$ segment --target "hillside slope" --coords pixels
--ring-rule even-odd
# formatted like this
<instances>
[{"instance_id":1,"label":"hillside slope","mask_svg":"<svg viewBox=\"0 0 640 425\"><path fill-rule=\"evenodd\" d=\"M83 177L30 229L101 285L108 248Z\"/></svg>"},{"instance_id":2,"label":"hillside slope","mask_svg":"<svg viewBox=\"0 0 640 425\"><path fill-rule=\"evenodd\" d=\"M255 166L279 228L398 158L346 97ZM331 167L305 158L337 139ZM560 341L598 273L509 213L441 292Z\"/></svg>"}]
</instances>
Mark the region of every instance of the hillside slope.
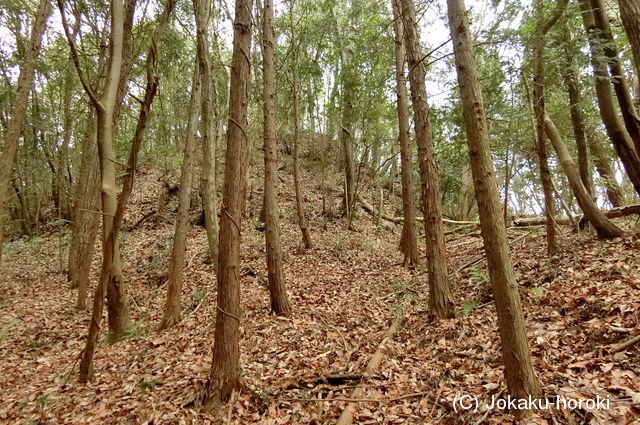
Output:
<instances>
[{"instance_id":1,"label":"hillside slope","mask_svg":"<svg viewBox=\"0 0 640 425\"><path fill-rule=\"evenodd\" d=\"M166 290L164 284L173 234L172 200L166 213L123 235L124 272L129 285L131 315L135 323L128 340L98 349L95 359L95 380L87 386L76 383L77 359L83 347L90 312L75 312L75 291L68 288L63 270L68 229L32 239L9 243L0 280L0 413L1 423L44 423L166 424L181 423L287 424L334 423L359 381L344 379L336 385L327 375L361 375L393 319L404 314L403 328L385 345L381 369L361 382L365 391L356 414L356 423L458 424L509 423L511 416L502 411L454 412L453 401L460 394L474 394L487 401L504 390L496 317L482 255L482 241L476 228L449 228L448 252L453 295L460 315L455 319L434 324L426 319L427 287L424 266L414 272L400 268L401 254L396 250L401 227L392 225L376 227L365 213L360 214L355 231L347 231L341 218L321 219L321 189L311 176L305 176L304 187L316 249L303 251L295 218L291 178L281 179L282 241L286 278L296 315L290 320L270 316L264 256L264 237L256 220L261 202L259 170L254 170L242 248L242 365L245 388L225 410L209 416L195 408L210 366L215 310L215 278L212 266L205 263L206 236L201 226L190 227L183 294L184 320L169 331L157 332ZM640 413L640 345L613 354L615 345L638 335L640 302L640 241L637 236L601 243L588 234L575 234L563 227L561 255L552 263L545 258L543 228L509 229L535 365L547 395L580 398L608 397L610 409L537 412L529 423L631 423ZM130 226L154 208L162 186L154 170L140 176L126 221ZM100 260L96 254L93 276L97 274ZM340 200L335 196L330 204L335 211ZM338 400L321 402L317 398Z\"/></svg>"}]
</instances>

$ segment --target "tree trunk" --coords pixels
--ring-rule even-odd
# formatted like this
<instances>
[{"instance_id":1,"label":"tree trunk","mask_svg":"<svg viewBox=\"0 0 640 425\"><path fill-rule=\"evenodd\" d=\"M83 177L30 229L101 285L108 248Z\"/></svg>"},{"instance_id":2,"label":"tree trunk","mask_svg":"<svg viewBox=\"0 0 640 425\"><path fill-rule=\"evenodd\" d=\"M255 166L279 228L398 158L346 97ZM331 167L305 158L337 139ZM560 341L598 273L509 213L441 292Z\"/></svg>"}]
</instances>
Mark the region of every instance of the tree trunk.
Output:
<instances>
[{"instance_id":1,"label":"tree trunk","mask_svg":"<svg viewBox=\"0 0 640 425\"><path fill-rule=\"evenodd\" d=\"M96 111L97 121L97 134L96 139L101 179L101 192L103 236L103 253L102 270L95 294L92 314L87 341L80 367L80 381L85 382L90 378L93 356L97 342L107 286L111 286L111 299L117 298L118 304L112 304L109 316L110 338L118 337L118 332L123 332L129 322L128 312L122 304L125 295L117 241L117 232L113 231L117 207L115 167L113 150L114 132L113 119L115 105L117 101L118 78L122 67L123 51L124 6L121 0L111 0L111 13L107 77L102 94L98 97L89 84L80 64L74 41L70 34L62 1L58 0L58 4L61 14L64 30L72 52L72 57L83 87L89 96Z\"/></svg>"},{"instance_id":2,"label":"tree trunk","mask_svg":"<svg viewBox=\"0 0 640 425\"><path fill-rule=\"evenodd\" d=\"M587 146L584 119L581 105L582 101L582 97L578 81L578 73L574 55L576 54L573 41L566 22L565 22L562 28L564 42L565 44L564 49L566 65L563 76L569 97L572 126L577 149L578 165L581 180L587 191L592 197L594 193L591 168L589 158L589 151Z\"/></svg>"},{"instance_id":3,"label":"tree trunk","mask_svg":"<svg viewBox=\"0 0 640 425\"><path fill-rule=\"evenodd\" d=\"M623 236L624 232L608 220L604 214L600 211L583 185L576 167L567 148L553 122L548 115L545 115L545 130L558 156L560 162L568 178L570 186L585 216L594 227L600 239L608 239Z\"/></svg>"},{"instance_id":4,"label":"tree trunk","mask_svg":"<svg viewBox=\"0 0 640 425\"><path fill-rule=\"evenodd\" d=\"M414 112L415 131L418 147L418 158L421 172L422 194L422 201L425 217L424 223L426 240L428 272L430 289L429 300L430 314L437 318L454 318L454 306L450 295L444 231L441 208L441 201L438 172L432 140L425 81L425 73L419 41L415 11L413 0L401 0L407 55L407 60Z\"/></svg>"},{"instance_id":5,"label":"tree trunk","mask_svg":"<svg viewBox=\"0 0 640 425\"><path fill-rule=\"evenodd\" d=\"M341 66L342 102L342 113L340 134L340 138L342 146L345 176L344 211L348 223L352 223L352 217L355 204L355 181L354 172L353 149L353 93L355 89L353 82L353 77L350 68L350 54L353 48L352 42L350 41L345 50L341 54L342 62Z\"/></svg>"},{"instance_id":6,"label":"tree trunk","mask_svg":"<svg viewBox=\"0 0 640 425\"><path fill-rule=\"evenodd\" d=\"M397 0L392 0L395 43L395 67L398 123L398 138L400 147L402 190L403 224L400 248L404 255L403 266L411 268L415 267L418 262L417 233L415 219L415 209L413 203L412 164L409 140L409 116L405 70L404 32Z\"/></svg>"},{"instance_id":7,"label":"tree trunk","mask_svg":"<svg viewBox=\"0 0 640 425\"><path fill-rule=\"evenodd\" d=\"M544 197L545 217L546 215L547 254L551 257L557 253L556 233L554 219L553 188L549 168L544 126L545 105L544 88L544 46L546 34L559 18L567 2L566 0L559 2L556 8L547 19L544 15L543 0L534 0L534 8L537 22L533 37L532 65L533 69L533 105L535 120L536 152L538 157L540 176Z\"/></svg>"},{"instance_id":8,"label":"tree trunk","mask_svg":"<svg viewBox=\"0 0 640 425\"><path fill-rule=\"evenodd\" d=\"M186 134L180 180L178 208L176 222L168 280L168 291L162 320L159 329L167 329L181 320L181 297L186 244L191 200L194 154L196 142L197 123L200 114L201 96L201 81L203 77L198 70L197 57L196 66L194 73L189 108L189 115ZM209 16L201 18L206 22ZM196 0L206 2L209 0Z\"/></svg>"},{"instance_id":9,"label":"tree trunk","mask_svg":"<svg viewBox=\"0 0 640 425\"><path fill-rule=\"evenodd\" d=\"M217 272L217 268L219 255L218 250L219 226L217 208L217 173L216 158L217 144L216 119L212 102L212 95L215 89L209 61L210 54L208 32L208 23L203 21L202 16L211 16L211 2L207 0L199 0L193 5L196 9L197 43L199 63L198 64L201 77L202 94L201 119L202 147L203 151L202 170L202 189L203 207L208 244L209 258Z\"/></svg>"},{"instance_id":10,"label":"tree trunk","mask_svg":"<svg viewBox=\"0 0 640 425\"><path fill-rule=\"evenodd\" d=\"M298 71L297 69L298 63L297 59L298 49L296 42L294 15L294 8L295 2L291 0L289 14L290 19L292 66L292 73L293 85L292 89L293 127L294 132L293 137L293 173L296 202L296 209L298 222L302 235L303 243L306 249L312 249L312 244L310 232L305 215L304 206L304 202L301 191L300 182L299 157L299 107L298 102L299 84Z\"/></svg>"},{"instance_id":11,"label":"tree trunk","mask_svg":"<svg viewBox=\"0 0 640 425\"><path fill-rule=\"evenodd\" d=\"M206 408L210 409L222 402L228 401L232 394L240 385L239 345L241 312L240 305L240 244L243 196L242 189L245 183L246 175L243 168L247 165L244 160L247 150L247 110L249 93L251 37L251 18L252 0L236 0L234 30L234 42L230 80L230 96L224 188L220 226L220 253L218 271L217 309L212 366L207 384L207 393Z\"/></svg>"},{"instance_id":12,"label":"tree trunk","mask_svg":"<svg viewBox=\"0 0 640 425\"><path fill-rule=\"evenodd\" d=\"M637 97L640 97L640 3L636 0L618 0L620 8L620 16L632 50L634 60L638 86L637 87ZM638 102L637 106L640 114L640 102Z\"/></svg>"},{"instance_id":13,"label":"tree trunk","mask_svg":"<svg viewBox=\"0 0 640 425\"><path fill-rule=\"evenodd\" d=\"M96 158L96 120L94 114L90 113L88 119L87 127L82 147L81 165L77 187L75 192L76 202L74 208L74 219L72 229L72 237L69 249L68 268L68 274L72 288L78 288L78 295L76 307L79 311L87 308L86 302L92 262L95 250L95 243L99 228L99 211L101 210L99 200L99 173Z\"/></svg>"},{"instance_id":14,"label":"tree trunk","mask_svg":"<svg viewBox=\"0 0 640 425\"><path fill-rule=\"evenodd\" d=\"M596 169L604 186L606 195L609 202L614 208L621 207L623 204L623 194L622 189L618 183L610 160L603 147L594 130L587 135L587 140L590 152Z\"/></svg>"},{"instance_id":15,"label":"tree trunk","mask_svg":"<svg viewBox=\"0 0 640 425\"><path fill-rule=\"evenodd\" d=\"M595 84L600 114L609 138L614 146L636 191L640 195L640 159L630 136L617 114L615 106L615 102L610 83L610 76L607 70L607 61L603 47L604 41L601 37L601 32L597 29L589 0L579 0L580 7L584 26L587 33L591 51L591 62L594 70Z\"/></svg>"},{"instance_id":16,"label":"tree trunk","mask_svg":"<svg viewBox=\"0 0 640 425\"><path fill-rule=\"evenodd\" d=\"M467 221L471 212L471 208L473 200L473 191L471 170L469 166L465 164L461 179L461 185L457 204L458 210L456 220ZM505 180L505 194L508 192L508 177ZM505 195L505 208L507 203L507 196ZM506 171L508 174L508 167L506 167Z\"/></svg>"},{"instance_id":17,"label":"tree trunk","mask_svg":"<svg viewBox=\"0 0 640 425\"><path fill-rule=\"evenodd\" d=\"M596 33L603 42L603 50L608 60L609 70L611 77L611 81L613 85L627 131L632 139L637 153L640 153L640 120L636 111L630 89L626 79L625 74L610 27L609 20L604 5L603 0L590 0L596 27L598 31Z\"/></svg>"},{"instance_id":18,"label":"tree trunk","mask_svg":"<svg viewBox=\"0 0 640 425\"><path fill-rule=\"evenodd\" d=\"M276 129L275 106L274 58L273 0L264 0L262 23L263 75L264 152L265 175L264 180L264 199L266 254L268 281L272 311L279 316L290 317L292 312L283 276L281 252L277 182Z\"/></svg>"},{"instance_id":19,"label":"tree trunk","mask_svg":"<svg viewBox=\"0 0 640 425\"><path fill-rule=\"evenodd\" d=\"M498 317L498 323L502 345L502 353L508 390L511 396L518 399L530 397L539 398L542 392L533 368L518 288L510 255L505 226L500 209L500 199L491 158L489 138L480 84L475 70L477 69L463 0L448 0L449 23L453 42L466 131L482 234Z\"/></svg>"},{"instance_id":20,"label":"tree trunk","mask_svg":"<svg viewBox=\"0 0 640 425\"><path fill-rule=\"evenodd\" d=\"M71 140L73 125L71 111L71 105L73 84L73 70L69 68L66 72L64 83L63 110L63 127L62 144L58 150L56 172L54 176L54 186L57 193L58 204L57 206L58 216L63 219L69 221L72 217L72 211L69 193L71 184L69 170L69 147Z\"/></svg>"},{"instance_id":21,"label":"tree trunk","mask_svg":"<svg viewBox=\"0 0 640 425\"><path fill-rule=\"evenodd\" d=\"M20 72L17 83L17 91L11 109L11 116L7 126L3 148L0 158L0 261L2 257L4 234L4 226L10 190L11 178L26 115L29 97L34 84L35 62L40 52L43 35L46 29L47 20L52 10L50 0L41 0L35 18L31 32L29 45L25 52L24 62L20 68Z\"/></svg>"}]
</instances>

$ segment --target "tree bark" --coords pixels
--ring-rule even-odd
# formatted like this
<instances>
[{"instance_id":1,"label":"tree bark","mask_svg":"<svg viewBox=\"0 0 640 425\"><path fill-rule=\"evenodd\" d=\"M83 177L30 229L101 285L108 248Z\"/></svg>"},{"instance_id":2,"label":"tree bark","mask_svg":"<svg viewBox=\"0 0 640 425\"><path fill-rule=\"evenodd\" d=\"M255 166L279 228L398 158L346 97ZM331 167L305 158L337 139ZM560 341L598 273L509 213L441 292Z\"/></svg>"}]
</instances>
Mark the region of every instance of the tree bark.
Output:
<instances>
[{"instance_id":1,"label":"tree bark","mask_svg":"<svg viewBox=\"0 0 640 425\"><path fill-rule=\"evenodd\" d=\"M518 288L513 269L504 222L500 209L500 200L491 157L489 138L480 84L476 72L477 67L475 61L470 33L463 0L448 0L448 14L463 108L464 119L477 203L480 217L481 229L498 317L498 323L502 345L502 354L505 367L505 376L509 394L515 398L540 397L542 393L540 385L533 368Z\"/></svg>"},{"instance_id":2,"label":"tree bark","mask_svg":"<svg viewBox=\"0 0 640 425\"><path fill-rule=\"evenodd\" d=\"M251 37L251 18L252 0L236 0L234 30L234 37L230 83L230 96L224 188L220 226L220 251L218 275L217 310L212 364L207 385L206 409L210 409L222 402L228 401L232 394L240 385L239 345L241 312L240 305L240 244L243 196L242 189L245 183L246 175L244 171L247 148L247 108L249 93Z\"/></svg>"},{"instance_id":3,"label":"tree bark","mask_svg":"<svg viewBox=\"0 0 640 425\"><path fill-rule=\"evenodd\" d=\"M589 0L578 0L580 6L584 27L588 37L591 53L591 61L594 72L594 80L599 107L599 111L607 133L620 158L636 192L640 194L640 160L632 139L617 114L615 106L615 102L610 83L610 76L607 70L607 61L603 47L605 43L596 25Z\"/></svg>"},{"instance_id":4,"label":"tree bark","mask_svg":"<svg viewBox=\"0 0 640 425\"><path fill-rule=\"evenodd\" d=\"M417 234L413 201L412 165L409 138L409 114L405 70L404 31L399 6L396 0L392 0L395 43L395 67L398 127L398 138L400 147L402 192L402 203L404 220L401 237L400 248L404 255L403 266L411 268L415 267L418 262Z\"/></svg>"},{"instance_id":5,"label":"tree bark","mask_svg":"<svg viewBox=\"0 0 640 425\"><path fill-rule=\"evenodd\" d=\"M408 68L414 112L415 131L418 147L418 159L421 173L422 193L422 201L425 217L424 221L426 240L428 272L430 289L429 300L430 314L437 318L454 318L454 306L450 295L443 220L442 220L441 201L438 172L433 145L430 124L425 81L425 73L419 41L415 10L413 0L401 0Z\"/></svg>"},{"instance_id":6,"label":"tree bark","mask_svg":"<svg viewBox=\"0 0 640 425\"><path fill-rule=\"evenodd\" d=\"M298 102L299 86L299 82L297 66L298 66L298 48L296 43L296 39L294 17L294 9L295 1L290 1L290 11L289 11L291 38L292 66L292 76L293 84L292 91L293 136L293 173L296 202L296 208L298 223L301 231L304 247L309 250L313 246L309 229L305 214L304 205L300 184L299 155L299 107Z\"/></svg>"},{"instance_id":7,"label":"tree bark","mask_svg":"<svg viewBox=\"0 0 640 425\"><path fill-rule=\"evenodd\" d=\"M576 167L569 152L553 122L549 116L546 114L544 120L546 133L550 140L557 154L561 164L568 178L570 186L586 218L594 227L600 239L609 239L623 236L624 232L608 220L606 216L600 211L583 185Z\"/></svg>"},{"instance_id":8,"label":"tree bark","mask_svg":"<svg viewBox=\"0 0 640 425\"><path fill-rule=\"evenodd\" d=\"M11 116L7 126L3 148L0 158L0 261L2 257L4 234L4 227L14 164L16 159L27 110L29 97L34 84L35 62L40 53L43 37L52 8L49 0L41 0L39 4L31 31L29 45L25 52L24 62L20 68L17 84L17 91L11 109Z\"/></svg>"},{"instance_id":9,"label":"tree bark","mask_svg":"<svg viewBox=\"0 0 640 425\"><path fill-rule=\"evenodd\" d=\"M274 78L274 35L273 23L274 17L273 0L264 0L262 21L263 79L264 149L264 162L265 166L264 193L266 255L268 282L272 311L279 316L291 317L292 312L283 275L280 238L279 211L277 195L277 172L275 98L276 93Z\"/></svg>"}]
</instances>

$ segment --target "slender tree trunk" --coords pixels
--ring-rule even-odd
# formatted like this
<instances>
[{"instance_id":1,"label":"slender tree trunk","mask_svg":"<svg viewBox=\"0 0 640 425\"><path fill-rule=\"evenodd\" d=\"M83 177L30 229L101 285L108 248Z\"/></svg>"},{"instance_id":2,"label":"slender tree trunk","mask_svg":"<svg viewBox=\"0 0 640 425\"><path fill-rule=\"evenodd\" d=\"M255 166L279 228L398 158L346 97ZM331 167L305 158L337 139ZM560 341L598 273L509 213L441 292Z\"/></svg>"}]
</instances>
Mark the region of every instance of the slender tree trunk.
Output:
<instances>
[{"instance_id":1,"label":"slender tree trunk","mask_svg":"<svg viewBox=\"0 0 640 425\"><path fill-rule=\"evenodd\" d=\"M409 138L409 119L408 100L405 71L404 31L397 1L392 0L393 11L395 42L395 67L398 123L398 138L400 147L402 190L403 224L400 248L404 255L403 266L411 268L415 267L418 262L417 234L415 218L415 209L413 203L412 165Z\"/></svg>"},{"instance_id":2,"label":"slender tree trunk","mask_svg":"<svg viewBox=\"0 0 640 425\"><path fill-rule=\"evenodd\" d=\"M541 182L543 190L546 221L547 249L548 256L554 256L557 252L556 232L555 228L554 217L553 188L549 168L544 126L545 105L544 88L544 52L545 36L549 29L553 26L560 16L567 2L566 0L560 2L550 17L545 19L544 14L543 0L534 0L534 6L537 22L533 37L532 65L533 69L533 105L535 120L536 151L538 158Z\"/></svg>"},{"instance_id":3,"label":"slender tree trunk","mask_svg":"<svg viewBox=\"0 0 640 425\"><path fill-rule=\"evenodd\" d=\"M91 265L95 250L95 243L99 227L101 206L99 202L99 167L97 159L97 121L95 111L91 102L87 105L90 109L87 118L81 148L80 168L76 185L74 189L73 222L71 229L71 238L68 255L68 279L71 283L71 288L78 288L78 298L77 309L82 310L86 309L87 286L89 282ZM106 54L103 49L99 57L96 69L95 81L105 82L106 77ZM75 40L80 23L80 11L76 10L75 22L72 39ZM106 46L106 41L101 38L101 45ZM74 60L73 53L70 59Z\"/></svg>"},{"instance_id":4,"label":"slender tree trunk","mask_svg":"<svg viewBox=\"0 0 640 425\"><path fill-rule=\"evenodd\" d=\"M189 214L191 200L194 154L196 142L197 123L200 114L201 96L201 81L203 77L198 70L196 57L196 67L193 78L191 96L189 106L189 116L186 133L180 181L178 208L169 273L167 297L160 329L167 329L181 320L181 297Z\"/></svg>"},{"instance_id":5,"label":"slender tree trunk","mask_svg":"<svg viewBox=\"0 0 640 425\"><path fill-rule=\"evenodd\" d=\"M156 65L157 44L165 28L174 4L174 0L168 0L164 10L158 19L158 23L151 37L150 46L146 62L146 85L130 149L127 165L127 170L123 178L122 190L117 198L113 220L105 239L113 242L113 258L108 269L107 298L109 313L108 317L110 333L110 340L114 342L120 340L130 325L130 321L127 301L126 284L122 275L121 257L119 251L119 233L128 201L132 192L137 164L137 160L144 136L151 106L157 92L158 82L156 74ZM115 117L111 116L112 128L117 128L113 123ZM115 176L112 177L114 186L115 186Z\"/></svg>"},{"instance_id":6,"label":"slender tree trunk","mask_svg":"<svg viewBox=\"0 0 640 425\"><path fill-rule=\"evenodd\" d=\"M441 201L438 172L432 140L425 82L425 73L419 41L415 11L413 0L401 0L407 55L407 60L414 112L415 131L418 147L418 158L420 167L422 183L422 203L424 211L424 222L426 241L429 284L430 288L429 301L430 314L437 318L454 318L454 306L450 295L444 231L441 208Z\"/></svg>"},{"instance_id":7,"label":"slender tree trunk","mask_svg":"<svg viewBox=\"0 0 640 425\"><path fill-rule=\"evenodd\" d=\"M313 245L311 239L310 231L308 225L305 215L303 198L300 185L299 154L299 110L298 99L299 87L297 51L294 17L294 9L295 1L290 1L290 9L289 13L290 21L291 41L292 63L292 73L293 85L292 89L293 127L294 132L293 139L293 171L294 185L296 200L296 207L298 222L302 235L303 242L306 249L311 249Z\"/></svg>"},{"instance_id":8,"label":"slender tree trunk","mask_svg":"<svg viewBox=\"0 0 640 425\"><path fill-rule=\"evenodd\" d=\"M203 157L202 168L202 189L203 207L208 244L208 248L210 260L217 272L217 268L219 255L218 251L219 225L217 211L217 186L216 165L217 137L215 126L217 121L212 104L212 96L214 87L209 59L210 55L208 31L208 20L204 21L203 16L211 16L211 2L207 0L199 0L194 5L196 12L197 38L198 56L199 60L198 64L201 77L202 94L201 123Z\"/></svg>"},{"instance_id":9,"label":"slender tree trunk","mask_svg":"<svg viewBox=\"0 0 640 425\"><path fill-rule=\"evenodd\" d=\"M68 165L69 161L69 147L71 140L73 125L71 113L71 106L73 83L73 69L67 69L64 82L63 113L63 128L62 143L58 151L56 172L54 177L55 181L55 192L57 192L58 205L57 206L59 217L65 220L70 220L72 217L72 211L69 193L71 183Z\"/></svg>"},{"instance_id":10,"label":"slender tree trunk","mask_svg":"<svg viewBox=\"0 0 640 425\"><path fill-rule=\"evenodd\" d=\"M50 0L41 0L35 18L31 31L29 44L25 52L24 62L20 68L20 72L17 83L17 91L11 109L11 116L8 123L2 152L0 156L0 261L2 257L4 233L4 224L6 219L12 172L17 155L28 105L29 96L34 84L35 62L40 52L43 35L46 29L47 21L52 9Z\"/></svg>"},{"instance_id":11,"label":"slender tree trunk","mask_svg":"<svg viewBox=\"0 0 640 425\"><path fill-rule=\"evenodd\" d=\"M234 30L234 42L230 80L230 96L224 188L220 226L220 247L218 275L217 310L212 364L207 385L207 394L206 407L210 409L222 402L228 401L232 394L240 385L239 345L241 312L240 305L240 244L243 196L242 189L245 183L246 175L243 168L247 165L244 160L247 150L247 110L249 93L251 37L251 20L252 0L236 0Z\"/></svg>"},{"instance_id":12,"label":"slender tree trunk","mask_svg":"<svg viewBox=\"0 0 640 425\"><path fill-rule=\"evenodd\" d=\"M623 236L624 232L608 220L604 214L600 211L583 185L576 167L567 148L553 122L548 115L545 115L545 130L557 154L561 164L568 178L570 186L585 216L594 227L600 239L608 239Z\"/></svg>"},{"instance_id":13,"label":"slender tree trunk","mask_svg":"<svg viewBox=\"0 0 640 425\"><path fill-rule=\"evenodd\" d=\"M73 61L83 86L96 110L97 122L97 142L101 181L102 223L103 227L103 256L102 269L95 295L87 342L80 365L80 381L85 382L90 379L93 355L96 347L107 287L111 283L120 295L125 295L117 241L114 237L118 235L113 230L117 207L115 167L113 149L113 117L120 73L123 59L123 43L124 9L122 0L111 0L111 13L107 77L102 94L98 97L90 85L80 65L77 51L69 30L62 1L58 0L58 5L61 13L64 30L71 49ZM129 321L127 309L118 309L109 314L111 337L114 337L114 325L125 327Z\"/></svg>"},{"instance_id":14,"label":"slender tree trunk","mask_svg":"<svg viewBox=\"0 0 640 425\"><path fill-rule=\"evenodd\" d=\"M589 158L589 151L587 146L584 119L581 105L582 101L582 97L578 81L578 73L573 50L574 42L571 37L566 21L562 28L566 66L563 77L568 92L572 125L577 150L579 171L582 182L590 196L594 194L591 168Z\"/></svg>"},{"instance_id":15,"label":"slender tree trunk","mask_svg":"<svg viewBox=\"0 0 640 425\"><path fill-rule=\"evenodd\" d=\"M100 218L99 213L100 209L99 196L99 169L96 159L97 155L96 146L96 120L94 114L90 113L88 119L86 133L83 141L82 150L81 165L77 188L75 192L76 201L69 254L68 268L72 288L78 288L78 295L76 307L79 310L85 310L87 306L86 302L91 268L95 250L95 243L99 228Z\"/></svg>"},{"instance_id":16,"label":"slender tree trunk","mask_svg":"<svg viewBox=\"0 0 640 425\"><path fill-rule=\"evenodd\" d=\"M263 77L264 148L264 160L265 166L264 189L265 230L268 282L272 311L279 316L291 317L291 306L288 297L283 275L280 237L279 214L277 195L277 178L276 133L275 104L274 60L273 23L274 17L273 0L264 0L262 21Z\"/></svg>"},{"instance_id":17,"label":"slender tree trunk","mask_svg":"<svg viewBox=\"0 0 640 425\"><path fill-rule=\"evenodd\" d=\"M341 53L342 61L341 81L342 87L342 113L340 134L345 172L344 212L348 223L352 223L353 210L355 206L355 183L353 153L353 93L355 89L350 69L350 53L354 46L349 42L348 47Z\"/></svg>"},{"instance_id":18,"label":"slender tree trunk","mask_svg":"<svg viewBox=\"0 0 640 425\"><path fill-rule=\"evenodd\" d=\"M616 111L615 102L610 83L610 76L607 70L607 62L603 47L604 42L596 25L589 0L578 0L580 7L584 26L588 36L591 52L591 61L594 72L594 80L599 107L599 111L607 133L619 156L622 161L627 174L636 191L640 195L640 160L632 139L618 116Z\"/></svg>"},{"instance_id":19,"label":"slender tree trunk","mask_svg":"<svg viewBox=\"0 0 640 425\"><path fill-rule=\"evenodd\" d=\"M461 178L461 185L458 200L458 205L457 220L465 221L469 219L470 211L470 206L473 200L473 191L471 170L469 166L465 165ZM508 191L508 178L506 181L505 190ZM507 198L505 194L505 206L507 202ZM506 170L508 173L508 168Z\"/></svg>"},{"instance_id":20,"label":"slender tree trunk","mask_svg":"<svg viewBox=\"0 0 640 425\"><path fill-rule=\"evenodd\" d=\"M463 0L448 0L448 11L451 34L454 44L454 50L462 102L467 139L481 226L482 234L498 317L498 323L502 345L502 353L508 390L512 398L523 399L528 397L539 398L542 392L533 367L517 283L514 274L505 227L500 209L500 199L491 158L489 136L480 85L476 71L477 67L475 61L470 33Z\"/></svg>"},{"instance_id":21,"label":"slender tree trunk","mask_svg":"<svg viewBox=\"0 0 640 425\"><path fill-rule=\"evenodd\" d=\"M604 186L606 195L609 202L613 208L617 208L623 206L623 192L615 177L615 173L610 160L597 136L591 131L587 136L587 140L591 155L596 169Z\"/></svg>"}]
</instances>

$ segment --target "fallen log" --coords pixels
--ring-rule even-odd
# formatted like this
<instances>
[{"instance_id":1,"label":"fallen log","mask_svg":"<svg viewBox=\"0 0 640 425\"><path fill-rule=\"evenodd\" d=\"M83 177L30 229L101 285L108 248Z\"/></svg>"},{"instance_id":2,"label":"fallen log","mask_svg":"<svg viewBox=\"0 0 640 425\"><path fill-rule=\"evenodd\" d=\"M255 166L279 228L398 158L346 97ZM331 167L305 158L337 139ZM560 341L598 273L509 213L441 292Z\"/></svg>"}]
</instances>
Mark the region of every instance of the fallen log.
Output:
<instances>
[{"instance_id":1,"label":"fallen log","mask_svg":"<svg viewBox=\"0 0 640 425\"><path fill-rule=\"evenodd\" d=\"M378 216L377 210L360 195L358 195L357 200L361 205L364 210L370 214L375 218ZM454 220L443 218L443 222L447 224L458 225L479 225L479 221L462 221ZM394 217L383 213L379 215L383 220L391 222L397 224L402 224L405 218L401 217ZM416 217L416 221L420 222L424 221L424 217Z\"/></svg>"},{"instance_id":2,"label":"fallen log","mask_svg":"<svg viewBox=\"0 0 640 425\"><path fill-rule=\"evenodd\" d=\"M608 218L616 218L623 217L635 214L640 214L640 204L635 204L608 210L602 210L603 214ZM545 217L525 217L512 220L515 226L527 226L544 225L546 221ZM555 218L556 223L565 225L572 223L568 217ZM583 215L578 215L574 218L578 219L582 227L584 226L585 220Z\"/></svg>"}]
</instances>

